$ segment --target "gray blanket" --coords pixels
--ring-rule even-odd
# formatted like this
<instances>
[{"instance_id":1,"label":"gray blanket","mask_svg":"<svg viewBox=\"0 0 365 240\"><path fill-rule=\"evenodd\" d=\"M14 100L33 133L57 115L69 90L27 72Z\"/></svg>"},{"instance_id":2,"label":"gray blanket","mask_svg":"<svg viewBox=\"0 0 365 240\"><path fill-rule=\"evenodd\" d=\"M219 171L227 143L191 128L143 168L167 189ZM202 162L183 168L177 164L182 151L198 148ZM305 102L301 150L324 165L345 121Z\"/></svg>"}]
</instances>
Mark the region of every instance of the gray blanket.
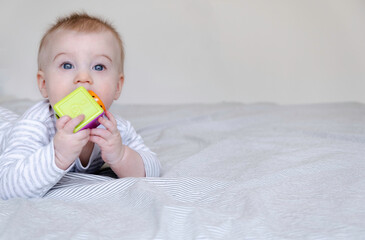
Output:
<instances>
[{"instance_id":1,"label":"gray blanket","mask_svg":"<svg viewBox=\"0 0 365 240\"><path fill-rule=\"evenodd\" d=\"M248 104L223 103L206 105L148 106L135 106L113 105L112 112L130 120L150 148L159 155L163 168L162 178L136 178L114 179L107 168L97 175L69 173L42 199L16 199L0 202L0 239L7 239L304 239L365 239L365 104L347 103L283 106L272 104ZM0 102L0 105L20 114L32 103L25 101Z\"/></svg>"}]
</instances>

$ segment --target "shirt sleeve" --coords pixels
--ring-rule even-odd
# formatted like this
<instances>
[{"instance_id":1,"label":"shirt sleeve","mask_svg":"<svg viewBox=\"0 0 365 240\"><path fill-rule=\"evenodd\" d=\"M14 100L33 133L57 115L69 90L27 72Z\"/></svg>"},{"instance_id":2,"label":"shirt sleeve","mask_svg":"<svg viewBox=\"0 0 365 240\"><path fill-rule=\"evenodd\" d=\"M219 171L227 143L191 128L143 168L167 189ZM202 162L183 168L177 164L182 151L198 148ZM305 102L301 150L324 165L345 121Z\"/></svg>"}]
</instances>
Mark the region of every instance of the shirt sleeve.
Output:
<instances>
[{"instance_id":1,"label":"shirt sleeve","mask_svg":"<svg viewBox=\"0 0 365 240\"><path fill-rule=\"evenodd\" d=\"M0 196L3 200L17 197L26 198L34 198L41 197L60 180L66 171L59 169L55 163L53 140L49 140L47 128L42 122L27 119L23 119L13 123L12 127L4 137L2 145L2 151L0 155Z\"/></svg>"},{"instance_id":2,"label":"shirt sleeve","mask_svg":"<svg viewBox=\"0 0 365 240\"><path fill-rule=\"evenodd\" d=\"M122 140L124 145L126 145L138 153L141 157L143 161L146 175L146 177L159 177L160 173L161 165L155 153L150 150L144 143L142 137L138 134L136 132L130 122L122 119L118 118L118 128L122 135Z\"/></svg>"}]
</instances>

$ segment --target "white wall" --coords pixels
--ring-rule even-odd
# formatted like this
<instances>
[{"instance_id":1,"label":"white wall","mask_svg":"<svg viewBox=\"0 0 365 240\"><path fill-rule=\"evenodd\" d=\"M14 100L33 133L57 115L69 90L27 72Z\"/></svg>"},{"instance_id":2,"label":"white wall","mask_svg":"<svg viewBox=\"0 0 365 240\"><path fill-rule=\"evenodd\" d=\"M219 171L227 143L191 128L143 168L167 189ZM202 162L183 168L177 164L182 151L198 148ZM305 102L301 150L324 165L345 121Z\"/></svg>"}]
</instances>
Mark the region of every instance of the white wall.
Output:
<instances>
[{"instance_id":1,"label":"white wall","mask_svg":"<svg viewBox=\"0 0 365 240\"><path fill-rule=\"evenodd\" d=\"M58 17L77 10L85 10L90 13L106 17L115 25L123 37L126 48L126 81L123 94L119 102L124 103L150 103L154 104L233 101L246 102L259 102L266 101L286 104L299 103L354 101L365 102L365 1L361 0L224 0L144 0L118 1L74 0L52 1L40 0L24 1L2 1L0 12L0 98L9 97L41 99L36 84L36 57L39 40L46 29Z\"/></svg>"}]
</instances>

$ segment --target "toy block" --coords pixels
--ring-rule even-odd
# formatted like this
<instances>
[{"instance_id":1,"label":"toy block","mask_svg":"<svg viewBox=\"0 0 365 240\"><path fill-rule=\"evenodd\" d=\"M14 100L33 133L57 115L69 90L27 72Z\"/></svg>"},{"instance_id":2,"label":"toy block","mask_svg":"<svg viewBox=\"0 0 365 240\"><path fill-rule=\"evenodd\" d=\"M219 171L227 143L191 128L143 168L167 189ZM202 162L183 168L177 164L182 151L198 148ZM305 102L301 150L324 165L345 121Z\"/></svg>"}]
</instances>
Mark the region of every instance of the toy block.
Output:
<instances>
[{"instance_id":1,"label":"toy block","mask_svg":"<svg viewBox=\"0 0 365 240\"><path fill-rule=\"evenodd\" d=\"M84 119L74 130L75 133L81 130L91 128L95 128L99 125L98 118L104 115L105 108L102 102L98 96L94 92L90 90L89 92L83 87L79 87L65 97L54 105L54 109L57 118L67 115L74 118L82 114L86 115Z\"/></svg>"}]
</instances>

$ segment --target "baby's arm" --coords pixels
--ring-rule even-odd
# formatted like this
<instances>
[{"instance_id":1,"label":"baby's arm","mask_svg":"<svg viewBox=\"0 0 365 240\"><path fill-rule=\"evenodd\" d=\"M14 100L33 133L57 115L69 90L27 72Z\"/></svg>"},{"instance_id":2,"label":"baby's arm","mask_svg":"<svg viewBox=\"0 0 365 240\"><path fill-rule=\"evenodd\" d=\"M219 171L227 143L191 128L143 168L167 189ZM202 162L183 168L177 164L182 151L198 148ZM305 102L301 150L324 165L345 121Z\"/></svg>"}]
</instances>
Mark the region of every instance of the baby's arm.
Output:
<instances>
[{"instance_id":1,"label":"baby's arm","mask_svg":"<svg viewBox=\"0 0 365 240\"><path fill-rule=\"evenodd\" d=\"M5 135L2 149L3 151L0 156L0 197L3 199L18 197L28 198L41 197L60 180L65 173L55 165L54 158L54 154L53 141L50 141L48 131L46 125L38 121L24 119L14 123L14 127Z\"/></svg>"},{"instance_id":2,"label":"baby's arm","mask_svg":"<svg viewBox=\"0 0 365 240\"><path fill-rule=\"evenodd\" d=\"M101 150L103 160L108 163L115 173L120 177L158 177L160 174L160 163L154 153L144 145L142 138L136 132L129 122L119 119L117 122L113 115L108 111L106 111L106 116L110 119L99 119L100 123L107 129L92 129L91 134L90 141L97 143Z\"/></svg>"},{"instance_id":3,"label":"baby's arm","mask_svg":"<svg viewBox=\"0 0 365 240\"><path fill-rule=\"evenodd\" d=\"M123 145L122 140L120 133L118 129L116 120L112 114L106 109L106 115L108 119L103 118L99 118L99 122L107 129L96 128L91 130L90 142L91 141L98 144L101 150L102 158L106 163L108 163L112 170L116 173L118 177L145 177L146 175L143 160L139 154L129 147L125 145Z\"/></svg>"}]
</instances>

